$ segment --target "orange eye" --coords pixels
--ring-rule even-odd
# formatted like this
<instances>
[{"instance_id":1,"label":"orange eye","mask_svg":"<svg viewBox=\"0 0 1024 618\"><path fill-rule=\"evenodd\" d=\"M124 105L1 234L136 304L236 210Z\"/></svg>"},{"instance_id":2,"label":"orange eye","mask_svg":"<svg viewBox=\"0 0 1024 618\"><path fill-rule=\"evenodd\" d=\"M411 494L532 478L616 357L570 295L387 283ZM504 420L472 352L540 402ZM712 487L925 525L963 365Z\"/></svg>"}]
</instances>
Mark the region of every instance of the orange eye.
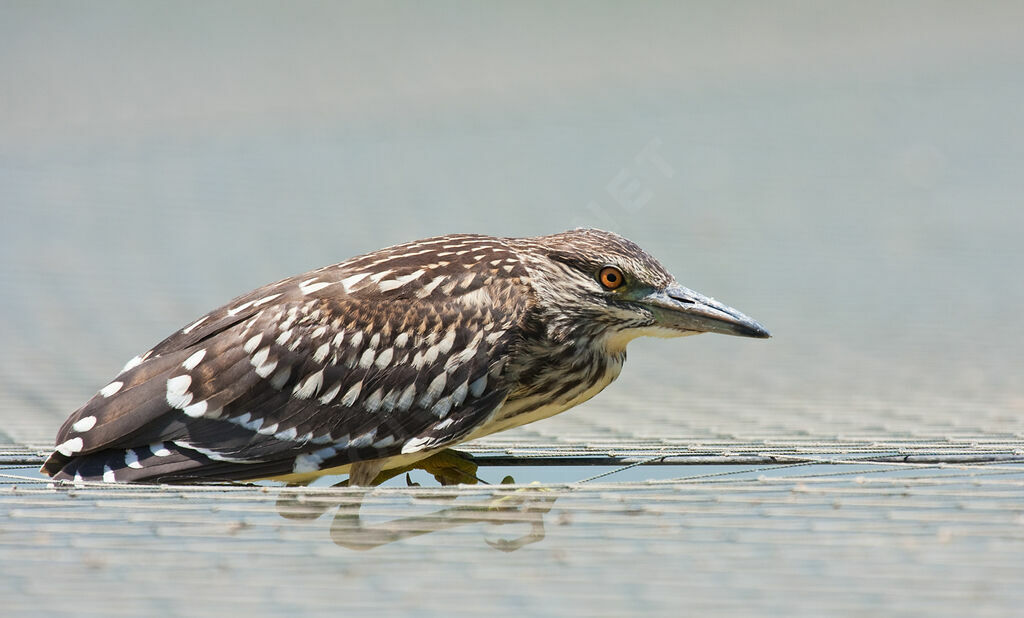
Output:
<instances>
[{"instance_id":1,"label":"orange eye","mask_svg":"<svg viewBox=\"0 0 1024 618\"><path fill-rule=\"evenodd\" d=\"M602 268L598 275L598 280L606 289L611 290L619 288L625 281L624 275L618 268L610 266Z\"/></svg>"}]
</instances>

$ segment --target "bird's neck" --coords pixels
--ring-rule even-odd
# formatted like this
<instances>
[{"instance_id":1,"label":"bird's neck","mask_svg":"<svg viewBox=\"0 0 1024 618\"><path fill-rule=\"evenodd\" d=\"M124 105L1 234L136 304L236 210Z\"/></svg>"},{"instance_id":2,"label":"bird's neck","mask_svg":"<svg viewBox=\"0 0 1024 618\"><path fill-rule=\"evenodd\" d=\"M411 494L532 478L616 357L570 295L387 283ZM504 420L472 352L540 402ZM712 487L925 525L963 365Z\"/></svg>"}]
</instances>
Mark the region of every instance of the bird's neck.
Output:
<instances>
[{"instance_id":1,"label":"bird's neck","mask_svg":"<svg viewBox=\"0 0 1024 618\"><path fill-rule=\"evenodd\" d=\"M550 417L582 403L599 393L619 376L626 354L608 355L602 346L592 346L579 341L570 342L526 344L520 351L513 370L518 376L517 384L493 419L472 436L478 437Z\"/></svg>"}]
</instances>

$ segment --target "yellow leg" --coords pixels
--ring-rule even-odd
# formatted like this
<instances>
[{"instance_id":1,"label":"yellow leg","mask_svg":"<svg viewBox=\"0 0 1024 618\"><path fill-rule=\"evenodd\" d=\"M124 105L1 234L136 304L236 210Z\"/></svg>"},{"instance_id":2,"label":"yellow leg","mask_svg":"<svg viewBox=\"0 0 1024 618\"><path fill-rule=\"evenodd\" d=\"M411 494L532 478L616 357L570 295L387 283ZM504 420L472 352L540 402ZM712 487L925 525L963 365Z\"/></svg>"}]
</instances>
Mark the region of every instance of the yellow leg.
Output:
<instances>
[{"instance_id":1,"label":"yellow leg","mask_svg":"<svg viewBox=\"0 0 1024 618\"><path fill-rule=\"evenodd\" d=\"M462 484L476 484L480 481L476 474L478 467L471 455L452 449L446 449L408 466L383 471L374 478L371 485L376 486L396 476L415 470L423 470L433 475L436 480L443 486Z\"/></svg>"}]
</instances>

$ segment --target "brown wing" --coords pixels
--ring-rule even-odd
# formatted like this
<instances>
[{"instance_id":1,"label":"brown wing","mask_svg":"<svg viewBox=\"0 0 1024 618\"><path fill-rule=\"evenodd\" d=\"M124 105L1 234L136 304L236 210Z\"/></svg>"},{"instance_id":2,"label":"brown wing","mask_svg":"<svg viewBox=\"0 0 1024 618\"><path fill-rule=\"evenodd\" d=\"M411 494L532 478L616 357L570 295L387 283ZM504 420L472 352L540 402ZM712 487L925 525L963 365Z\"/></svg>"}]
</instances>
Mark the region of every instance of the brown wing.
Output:
<instances>
[{"instance_id":1,"label":"brown wing","mask_svg":"<svg viewBox=\"0 0 1024 618\"><path fill-rule=\"evenodd\" d=\"M499 407L512 386L502 369L518 345L521 323L532 302L519 260L497 238L455 235L392 248L260 288L211 313L165 340L130 366L66 421L58 434L56 450L43 469L56 478L132 480L242 479L320 470L356 461L385 458L459 442Z\"/></svg>"}]
</instances>

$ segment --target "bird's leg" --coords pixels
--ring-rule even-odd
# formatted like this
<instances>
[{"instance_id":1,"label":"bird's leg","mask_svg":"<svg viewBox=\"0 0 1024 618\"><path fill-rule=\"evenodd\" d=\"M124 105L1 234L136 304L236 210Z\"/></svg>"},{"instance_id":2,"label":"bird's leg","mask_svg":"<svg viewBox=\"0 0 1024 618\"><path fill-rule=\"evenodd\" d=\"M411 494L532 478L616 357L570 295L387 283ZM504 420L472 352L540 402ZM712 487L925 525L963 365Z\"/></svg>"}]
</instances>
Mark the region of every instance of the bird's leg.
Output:
<instances>
[{"instance_id":1,"label":"bird's leg","mask_svg":"<svg viewBox=\"0 0 1024 618\"><path fill-rule=\"evenodd\" d=\"M380 471L368 486L375 486L381 484L397 476L416 470L423 470L433 475L436 480L443 486L462 484L478 484L479 478L475 475L479 467L471 455L452 449L445 449L435 454L407 466Z\"/></svg>"},{"instance_id":2,"label":"bird's leg","mask_svg":"<svg viewBox=\"0 0 1024 618\"><path fill-rule=\"evenodd\" d=\"M350 470L350 478L335 485L336 487L377 486L396 476L418 469L428 471L443 486L462 484L476 484L480 481L476 475L478 466L470 455L451 449L445 449L423 460L407 466L385 470L380 470L383 464L379 461L367 461L354 463ZM284 517L291 519L314 519L320 516L329 508L338 503L326 495L286 492L282 492L277 501L277 510ZM306 486L309 481L287 484L288 489Z\"/></svg>"},{"instance_id":3,"label":"bird's leg","mask_svg":"<svg viewBox=\"0 0 1024 618\"><path fill-rule=\"evenodd\" d=\"M352 463L349 473L348 487L358 486L366 487L375 486L384 481L377 480L384 465L384 460L371 460Z\"/></svg>"},{"instance_id":4,"label":"bird's leg","mask_svg":"<svg viewBox=\"0 0 1024 618\"><path fill-rule=\"evenodd\" d=\"M443 486L462 484L476 484L480 481L477 475L478 465L471 455L452 449L445 449L417 463L416 467L424 470L433 475L436 480Z\"/></svg>"}]
</instances>

